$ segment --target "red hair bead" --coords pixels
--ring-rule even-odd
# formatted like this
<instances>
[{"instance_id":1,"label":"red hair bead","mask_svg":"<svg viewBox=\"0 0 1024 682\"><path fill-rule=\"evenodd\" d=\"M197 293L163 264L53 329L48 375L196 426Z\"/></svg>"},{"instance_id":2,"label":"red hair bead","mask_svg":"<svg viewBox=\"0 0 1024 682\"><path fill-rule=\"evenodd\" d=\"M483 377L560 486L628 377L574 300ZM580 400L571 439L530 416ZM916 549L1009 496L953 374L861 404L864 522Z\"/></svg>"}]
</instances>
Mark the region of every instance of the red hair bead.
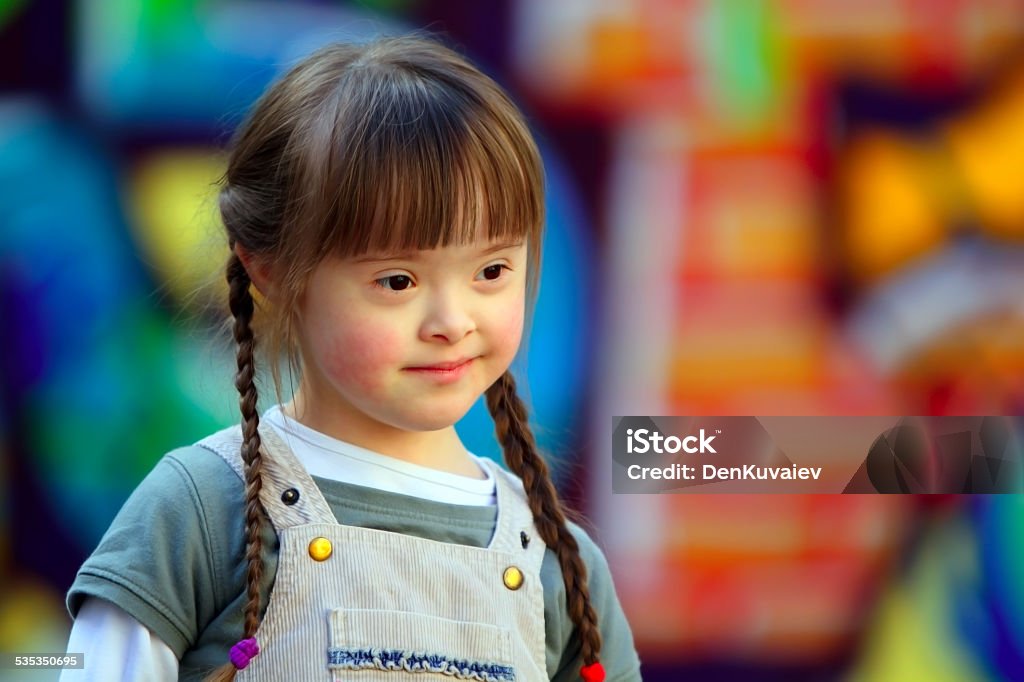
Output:
<instances>
[{"instance_id":1,"label":"red hair bead","mask_svg":"<svg viewBox=\"0 0 1024 682\"><path fill-rule=\"evenodd\" d=\"M606 674L602 665L598 660L593 663L582 667L580 673L584 682L602 682L605 680Z\"/></svg>"}]
</instances>

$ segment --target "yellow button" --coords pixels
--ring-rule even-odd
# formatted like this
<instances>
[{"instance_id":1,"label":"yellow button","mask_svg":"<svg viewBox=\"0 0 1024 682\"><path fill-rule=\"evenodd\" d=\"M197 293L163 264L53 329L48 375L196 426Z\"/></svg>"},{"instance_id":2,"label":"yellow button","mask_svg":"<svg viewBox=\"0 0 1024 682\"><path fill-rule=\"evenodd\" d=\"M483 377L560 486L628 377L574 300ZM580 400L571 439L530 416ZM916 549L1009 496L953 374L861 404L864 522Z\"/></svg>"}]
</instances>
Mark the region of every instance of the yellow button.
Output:
<instances>
[{"instance_id":1,"label":"yellow button","mask_svg":"<svg viewBox=\"0 0 1024 682\"><path fill-rule=\"evenodd\" d=\"M332 544L327 538L321 537L317 537L312 540L309 545L309 553L312 558L317 561L323 561L330 557L332 550Z\"/></svg>"},{"instance_id":2,"label":"yellow button","mask_svg":"<svg viewBox=\"0 0 1024 682\"><path fill-rule=\"evenodd\" d=\"M510 566L503 572L503 581L506 587L511 590L516 590L520 588L524 581L524 576L521 570L514 566Z\"/></svg>"}]
</instances>

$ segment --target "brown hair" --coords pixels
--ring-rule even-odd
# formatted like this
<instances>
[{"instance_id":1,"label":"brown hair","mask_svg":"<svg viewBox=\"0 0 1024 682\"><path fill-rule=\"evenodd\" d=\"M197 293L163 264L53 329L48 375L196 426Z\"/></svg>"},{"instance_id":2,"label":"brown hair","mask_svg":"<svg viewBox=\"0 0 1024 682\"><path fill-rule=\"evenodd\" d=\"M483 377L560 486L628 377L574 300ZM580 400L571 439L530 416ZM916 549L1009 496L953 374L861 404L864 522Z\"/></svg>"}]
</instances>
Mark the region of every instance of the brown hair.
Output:
<instances>
[{"instance_id":1,"label":"brown hair","mask_svg":"<svg viewBox=\"0 0 1024 682\"><path fill-rule=\"evenodd\" d=\"M367 44L336 44L322 48L295 66L265 92L234 137L218 203L232 251L226 270L237 355L236 387L239 391L245 468L247 592L243 639L253 637L260 620L261 528L267 519L259 498L262 466L255 381L254 302L250 277L235 248L239 246L252 257L248 264L268 265L274 274L275 302L261 301L260 316L266 318L267 355L279 395L281 383L275 359L285 354L293 371L300 368L292 314L314 267L328 255L347 257L379 250L429 249L473 241L477 225L485 225L489 239L525 238L529 246L528 299L534 299L539 268L543 212L543 172L539 152L520 113L499 86L454 52L428 39L404 37L379 39ZM587 572L545 464L538 453L512 375L507 371L485 394L509 468L523 480L539 535L558 556L565 583L569 615L580 633L584 663L595 663L602 642L587 586ZM210 679L233 679L235 668L230 662Z\"/></svg>"}]
</instances>

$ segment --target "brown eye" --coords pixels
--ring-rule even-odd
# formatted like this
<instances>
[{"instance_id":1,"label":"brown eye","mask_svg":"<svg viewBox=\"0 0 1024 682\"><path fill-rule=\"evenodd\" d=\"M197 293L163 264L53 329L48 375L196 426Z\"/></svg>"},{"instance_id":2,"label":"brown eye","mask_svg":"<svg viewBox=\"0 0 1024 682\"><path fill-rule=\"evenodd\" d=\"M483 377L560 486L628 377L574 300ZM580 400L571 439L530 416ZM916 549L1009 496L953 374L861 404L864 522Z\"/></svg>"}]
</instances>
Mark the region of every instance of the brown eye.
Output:
<instances>
[{"instance_id":1,"label":"brown eye","mask_svg":"<svg viewBox=\"0 0 1024 682\"><path fill-rule=\"evenodd\" d=\"M406 275L391 275L393 276L386 277L376 280L376 284L386 289L397 291L401 291L407 289L412 285L412 281L410 277Z\"/></svg>"},{"instance_id":2,"label":"brown eye","mask_svg":"<svg viewBox=\"0 0 1024 682\"><path fill-rule=\"evenodd\" d=\"M483 269L482 274L485 280L495 280L501 277L502 272L507 266L500 264L494 264Z\"/></svg>"}]
</instances>

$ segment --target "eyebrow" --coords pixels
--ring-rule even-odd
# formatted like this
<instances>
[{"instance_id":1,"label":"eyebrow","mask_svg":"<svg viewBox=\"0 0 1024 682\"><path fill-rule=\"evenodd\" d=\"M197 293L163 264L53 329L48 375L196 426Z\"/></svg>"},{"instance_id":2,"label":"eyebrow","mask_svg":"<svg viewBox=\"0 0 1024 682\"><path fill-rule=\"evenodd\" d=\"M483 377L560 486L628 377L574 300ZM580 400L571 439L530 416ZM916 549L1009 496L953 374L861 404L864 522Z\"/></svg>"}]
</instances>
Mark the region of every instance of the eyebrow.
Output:
<instances>
[{"instance_id":1,"label":"eyebrow","mask_svg":"<svg viewBox=\"0 0 1024 682\"><path fill-rule=\"evenodd\" d=\"M417 260L418 251L406 251L387 255L371 255L359 257L355 259L355 263L367 263L388 261L395 260ZM519 241L503 242L498 243L481 250L478 255L482 257L507 249L521 247L525 241L520 240Z\"/></svg>"}]
</instances>

